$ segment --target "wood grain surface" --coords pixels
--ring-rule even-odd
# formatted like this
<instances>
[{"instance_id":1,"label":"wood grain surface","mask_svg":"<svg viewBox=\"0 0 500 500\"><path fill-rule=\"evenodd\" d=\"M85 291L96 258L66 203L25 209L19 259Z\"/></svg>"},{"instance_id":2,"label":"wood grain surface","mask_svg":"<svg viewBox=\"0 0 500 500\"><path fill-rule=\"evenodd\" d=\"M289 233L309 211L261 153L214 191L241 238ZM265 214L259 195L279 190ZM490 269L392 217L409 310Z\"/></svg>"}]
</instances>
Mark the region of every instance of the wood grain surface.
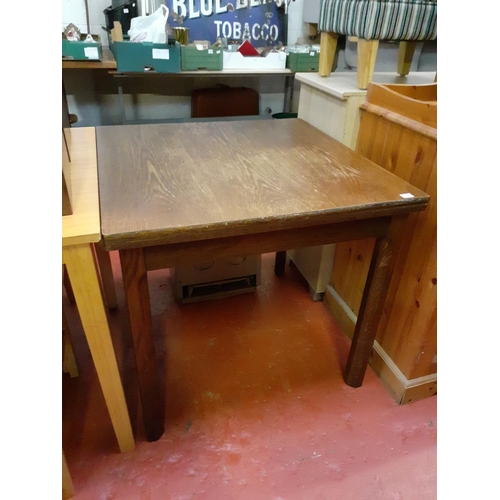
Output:
<instances>
[{"instance_id":1,"label":"wood grain surface","mask_svg":"<svg viewBox=\"0 0 500 500\"><path fill-rule=\"evenodd\" d=\"M358 219L401 214L426 208L428 196L405 181L386 171L300 119L241 121L203 123L109 126L96 128L102 236L106 250L149 246L166 243L176 243L286 229ZM400 193L413 193L414 198L401 198Z\"/></svg>"},{"instance_id":2,"label":"wood grain surface","mask_svg":"<svg viewBox=\"0 0 500 500\"><path fill-rule=\"evenodd\" d=\"M62 216L62 245L66 246L84 243L95 243L101 239L100 229L97 166L95 139L95 129L90 127L69 128L67 135L70 143L72 199L72 215Z\"/></svg>"}]
</instances>

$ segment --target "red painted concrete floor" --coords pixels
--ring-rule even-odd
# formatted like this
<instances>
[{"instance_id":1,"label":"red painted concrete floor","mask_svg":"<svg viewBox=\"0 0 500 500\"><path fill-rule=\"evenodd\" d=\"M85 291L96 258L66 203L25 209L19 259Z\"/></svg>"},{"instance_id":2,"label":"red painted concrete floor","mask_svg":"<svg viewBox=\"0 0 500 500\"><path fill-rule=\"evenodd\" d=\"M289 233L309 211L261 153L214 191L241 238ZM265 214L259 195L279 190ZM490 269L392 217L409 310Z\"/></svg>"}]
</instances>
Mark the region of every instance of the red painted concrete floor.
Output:
<instances>
[{"instance_id":1,"label":"red painted concrete floor","mask_svg":"<svg viewBox=\"0 0 500 500\"><path fill-rule=\"evenodd\" d=\"M78 379L63 375L63 446L74 483L76 500L136 499L141 500L177 499L308 500L339 499L372 500L425 500L437 498L436 419L437 397L399 407L369 367L362 388L354 389L345 385L340 374L345 365L350 342L322 303L311 302L306 283L295 268L287 266L284 278L273 277L274 254L263 255L262 282L258 291L220 300L181 305L174 299L170 270L150 272L150 288L156 344L166 384L166 430L159 442L147 443L143 432L118 255L111 253L120 308L110 313L111 328L136 438L136 449L120 455L75 307L63 296L80 371Z\"/></svg>"}]
</instances>

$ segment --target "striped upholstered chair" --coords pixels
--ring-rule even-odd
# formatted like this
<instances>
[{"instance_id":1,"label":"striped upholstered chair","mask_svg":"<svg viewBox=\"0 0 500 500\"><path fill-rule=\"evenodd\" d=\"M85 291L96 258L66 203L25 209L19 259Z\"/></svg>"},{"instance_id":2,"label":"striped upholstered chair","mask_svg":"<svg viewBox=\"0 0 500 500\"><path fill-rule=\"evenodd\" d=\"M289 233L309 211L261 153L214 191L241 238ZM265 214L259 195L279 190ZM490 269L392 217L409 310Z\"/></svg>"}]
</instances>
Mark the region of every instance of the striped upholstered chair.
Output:
<instances>
[{"instance_id":1,"label":"striped upholstered chair","mask_svg":"<svg viewBox=\"0 0 500 500\"><path fill-rule=\"evenodd\" d=\"M435 39L437 35L437 0L320 0L320 10L318 28L321 32L321 41L319 71L320 76L330 76L339 34L357 38L358 45L357 52L358 56L357 75L359 89L366 89L372 80L379 41L399 41L398 73L405 77L409 72L416 43L422 41Z\"/></svg>"}]
</instances>

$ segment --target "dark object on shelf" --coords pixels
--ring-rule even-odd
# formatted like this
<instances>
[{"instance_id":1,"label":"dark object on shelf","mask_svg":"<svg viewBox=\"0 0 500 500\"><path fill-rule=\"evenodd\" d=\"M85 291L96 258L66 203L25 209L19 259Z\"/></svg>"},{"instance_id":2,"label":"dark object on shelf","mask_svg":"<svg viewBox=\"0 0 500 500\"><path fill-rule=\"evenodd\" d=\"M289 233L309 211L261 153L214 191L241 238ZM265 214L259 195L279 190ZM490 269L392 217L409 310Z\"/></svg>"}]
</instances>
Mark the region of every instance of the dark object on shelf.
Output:
<instances>
[{"instance_id":1,"label":"dark object on shelf","mask_svg":"<svg viewBox=\"0 0 500 500\"><path fill-rule=\"evenodd\" d=\"M191 117L195 118L204 117L248 116L255 115L259 115L259 93L251 88L222 86L217 88L197 89L193 91L191 100L192 108Z\"/></svg>"},{"instance_id":2,"label":"dark object on shelf","mask_svg":"<svg viewBox=\"0 0 500 500\"><path fill-rule=\"evenodd\" d=\"M119 21L122 27L123 34L127 34L129 29L130 29L131 19L138 16L138 10L136 2L132 2L126 4L120 5L116 7L110 6L103 11L105 16L107 29L109 30L113 29L114 25L113 26L114 21Z\"/></svg>"},{"instance_id":3,"label":"dark object on shelf","mask_svg":"<svg viewBox=\"0 0 500 500\"><path fill-rule=\"evenodd\" d=\"M173 27L172 29L174 33L175 38L179 43L180 45L187 46L189 43L189 34L190 28L184 27Z\"/></svg>"},{"instance_id":4,"label":"dark object on shelf","mask_svg":"<svg viewBox=\"0 0 500 500\"><path fill-rule=\"evenodd\" d=\"M114 9L118 8L119 7L127 5L129 2L130 4L130 0L112 0L112 5L110 6Z\"/></svg>"},{"instance_id":5,"label":"dark object on shelf","mask_svg":"<svg viewBox=\"0 0 500 500\"><path fill-rule=\"evenodd\" d=\"M298 117L298 113L288 113L282 112L284 113L276 113L272 114L272 118L275 119L281 119L296 118Z\"/></svg>"}]
</instances>

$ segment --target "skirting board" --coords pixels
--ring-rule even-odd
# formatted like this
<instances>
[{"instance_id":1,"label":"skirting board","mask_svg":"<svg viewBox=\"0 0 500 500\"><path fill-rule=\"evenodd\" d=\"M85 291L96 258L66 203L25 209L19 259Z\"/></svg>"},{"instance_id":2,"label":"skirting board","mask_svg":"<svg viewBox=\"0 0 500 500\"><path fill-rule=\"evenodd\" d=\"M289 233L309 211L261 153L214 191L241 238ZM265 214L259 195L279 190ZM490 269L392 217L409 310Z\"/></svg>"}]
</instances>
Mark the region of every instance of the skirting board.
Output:
<instances>
[{"instance_id":1,"label":"skirting board","mask_svg":"<svg viewBox=\"0 0 500 500\"><path fill-rule=\"evenodd\" d=\"M408 380L375 339L373 353L369 363L398 404L404 404L414 402L437 394L437 374L433 374L413 379ZM352 339L357 318L356 316L330 284L326 288L324 302L327 308L334 317L339 323L344 332Z\"/></svg>"}]
</instances>

